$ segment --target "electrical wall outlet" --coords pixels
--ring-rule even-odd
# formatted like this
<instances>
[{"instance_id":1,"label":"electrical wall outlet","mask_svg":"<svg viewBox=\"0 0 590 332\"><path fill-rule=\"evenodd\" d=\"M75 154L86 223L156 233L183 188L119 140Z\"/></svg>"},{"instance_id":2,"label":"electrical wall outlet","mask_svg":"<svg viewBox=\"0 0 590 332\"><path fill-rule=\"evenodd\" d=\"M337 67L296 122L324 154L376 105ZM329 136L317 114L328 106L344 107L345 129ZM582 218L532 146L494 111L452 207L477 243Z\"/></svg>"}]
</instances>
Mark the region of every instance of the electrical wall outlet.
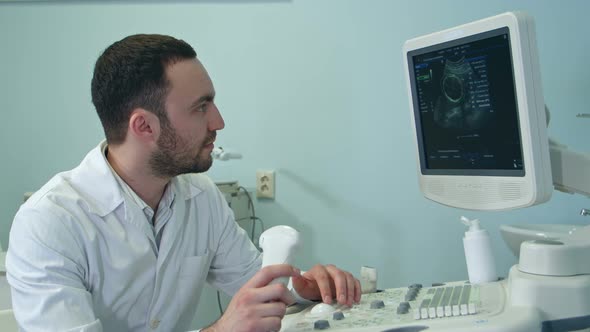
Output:
<instances>
[{"instance_id":1,"label":"electrical wall outlet","mask_svg":"<svg viewBox=\"0 0 590 332\"><path fill-rule=\"evenodd\" d=\"M256 196L259 198L264 198L275 199L275 172L272 170L257 170L256 175Z\"/></svg>"}]
</instances>

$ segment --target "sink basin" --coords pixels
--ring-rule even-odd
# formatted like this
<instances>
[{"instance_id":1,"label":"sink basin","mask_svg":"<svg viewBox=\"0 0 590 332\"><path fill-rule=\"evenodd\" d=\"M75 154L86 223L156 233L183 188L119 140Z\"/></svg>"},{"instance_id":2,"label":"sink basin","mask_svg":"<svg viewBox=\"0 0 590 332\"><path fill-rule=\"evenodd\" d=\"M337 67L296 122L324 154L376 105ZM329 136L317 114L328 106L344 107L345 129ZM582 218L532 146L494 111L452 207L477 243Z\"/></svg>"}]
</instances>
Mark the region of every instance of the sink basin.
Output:
<instances>
[{"instance_id":1,"label":"sink basin","mask_svg":"<svg viewBox=\"0 0 590 332\"><path fill-rule=\"evenodd\" d=\"M555 240L574 233L577 230L585 226L586 225L560 224L525 224L523 225L501 225L500 228L501 233L504 240L515 256L518 258L520 251L520 246L523 241L534 240Z\"/></svg>"}]
</instances>

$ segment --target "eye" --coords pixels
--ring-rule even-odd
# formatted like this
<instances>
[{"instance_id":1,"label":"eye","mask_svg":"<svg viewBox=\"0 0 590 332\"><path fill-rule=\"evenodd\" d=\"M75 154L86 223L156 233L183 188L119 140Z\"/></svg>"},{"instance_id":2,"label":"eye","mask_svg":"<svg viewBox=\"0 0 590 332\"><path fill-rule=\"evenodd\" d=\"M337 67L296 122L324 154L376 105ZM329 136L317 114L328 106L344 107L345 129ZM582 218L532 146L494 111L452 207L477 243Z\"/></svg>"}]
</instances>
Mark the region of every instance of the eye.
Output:
<instances>
[{"instance_id":1,"label":"eye","mask_svg":"<svg viewBox=\"0 0 590 332\"><path fill-rule=\"evenodd\" d=\"M206 112L208 107L208 103L203 103L201 104L196 107L196 111L199 112Z\"/></svg>"}]
</instances>

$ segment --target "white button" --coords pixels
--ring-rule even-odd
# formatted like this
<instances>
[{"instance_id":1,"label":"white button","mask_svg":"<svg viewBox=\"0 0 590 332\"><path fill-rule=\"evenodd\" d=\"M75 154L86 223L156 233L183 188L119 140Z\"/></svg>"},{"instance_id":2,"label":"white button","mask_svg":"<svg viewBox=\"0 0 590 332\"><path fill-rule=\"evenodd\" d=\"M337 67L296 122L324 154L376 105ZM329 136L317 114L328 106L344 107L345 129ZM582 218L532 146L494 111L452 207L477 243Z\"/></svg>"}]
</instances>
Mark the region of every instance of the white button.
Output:
<instances>
[{"instance_id":1,"label":"white button","mask_svg":"<svg viewBox=\"0 0 590 332\"><path fill-rule=\"evenodd\" d=\"M415 309L414 312L414 318L415 320L419 320L421 318L420 313L421 310L419 309Z\"/></svg>"},{"instance_id":2,"label":"white button","mask_svg":"<svg viewBox=\"0 0 590 332\"><path fill-rule=\"evenodd\" d=\"M426 307L424 307L420 309L421 317L423 319L427 319L428 317L428 308Z\"/></svg>"},{"instance_id":3,"label":"white button","mask_svg":"<svg viewBox=\"0 0 590 332\"><path fill-rule=\"evenodd\" d=\"M460 307L460 311L461 315L467 315L468 313L468 308L467 304L461 304Z\"/></svg>"},{"instance_id":4,"label":"white button","mask_svg":"<svg viewBox=\"0 0 590 332\"><path fill-rule=\"evenodd\" d=\"M452 316L452 309L450 305L448 305L444 307L445 316L448 317Z\"/></svg>"},{"instance_id":5,"label":"white button","mask_svg":"<svg viewBox=\"0 0 590 332\"><path fill-rule=\"evenodd\" d=\"M311 309L310 314L314 316L326 316L331 314L336 311L336 307L333 305L328 304L324 303L318 303Z\"/></svg>"},{"instance_id":6,"label":"white button","mask_svg":"<svg viewBox=\"0 0 590 332\"><path fill-rule=\"evenodd\" d=\"M152 319L154 320L151 320L150 325L151 329L157 329L159 325L160 321L156 319Z\"/></svg>"},{"instance_id":7,"label":"white button","mask_svg":"<svg viewBox=\"0 0 590 332\"><path fill-rule=\"evenodd\" d=\"M430 307L428 311L429 318L436 318L436 308L432 307Z\"/></svg>"}]
</instances>

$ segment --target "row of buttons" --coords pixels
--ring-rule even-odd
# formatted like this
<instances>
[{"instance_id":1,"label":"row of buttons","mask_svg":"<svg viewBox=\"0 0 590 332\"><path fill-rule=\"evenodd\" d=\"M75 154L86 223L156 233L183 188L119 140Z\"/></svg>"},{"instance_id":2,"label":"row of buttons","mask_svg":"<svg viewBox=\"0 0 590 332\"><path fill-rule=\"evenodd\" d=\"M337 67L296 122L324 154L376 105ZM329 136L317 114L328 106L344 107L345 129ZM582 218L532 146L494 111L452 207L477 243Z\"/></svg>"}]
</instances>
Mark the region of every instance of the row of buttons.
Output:
<instances>
[{"instance_id":1,"label":"row of buttons","mask_svg":"<svg viewBox=\"0 0 590 332\"><path fill-rule=\"evenodd\" d=\"M428 289L428 292L422 301L419 307L414 312L414 317L416 320L468 315L477 313L476 303L470 301L471 289L471 285L465 285L450 287L437 287L445 284L433 284L433 288ZM422 288L422 284L414 284L408 287L408 291L405 295L405 301L400 303L397 308L397 314L408 314L411 308L409 301L415 301ZM324 319L319 319L314 322L314 330L323 330L331 328L328 320ZM384 301L380 300L375 300L370 303L370 309L380 309L385 307ZM340 311L335 311L332 316L333 320L341 320L345 318L344 314Z\"/></svg>"},{"instance_id":2,"label":"row of buttons","mask_svg":"<svg viewBox=\"0 0 590 332\"><path fill-rule=\"evenodd\" d=\"M323 319L314 321L314 330L324 330L330 328L330 324L328 320ZM410 306L409 302L402 302L398 305L397 312L399 314L406 314L409 312ZM380 300L375 300L371 302L370 307L372 309L380 309L385 307L384 301ZM333 320L341 320L345 318L344 314L340 311L335 311L332 316Z\"/></svg>"},{"instance_id":3,"label":"row of buttons","mask_svg":"<svg viewBox=\"0 0 590 332\"><path fill-rule=\"evenodd\" d=\"M417 320L421 319L434 318L438 318L456 316L461 316L475 314L477 313L477 308L475 303L468 303L470 304L465 304L449 306L445 306L443 307L439 306L435 308L429 307L422 307L414 312L414 318Z\"/></svg>"},{"instance_id":4,"label":"row of buttons","mask_svg":"<svg viewBox=\"0 0 590 332\"><path fill-rule=\"evenodd\" d=\"M433 288L429 289L429 295L434 294L433 298L424 298L419 308L414 313L414 319L438 318L473 314L477 313L476 303L470 302L471 285L462 285L464 286L447 287Z\"/></svg>"}]
</instances>

